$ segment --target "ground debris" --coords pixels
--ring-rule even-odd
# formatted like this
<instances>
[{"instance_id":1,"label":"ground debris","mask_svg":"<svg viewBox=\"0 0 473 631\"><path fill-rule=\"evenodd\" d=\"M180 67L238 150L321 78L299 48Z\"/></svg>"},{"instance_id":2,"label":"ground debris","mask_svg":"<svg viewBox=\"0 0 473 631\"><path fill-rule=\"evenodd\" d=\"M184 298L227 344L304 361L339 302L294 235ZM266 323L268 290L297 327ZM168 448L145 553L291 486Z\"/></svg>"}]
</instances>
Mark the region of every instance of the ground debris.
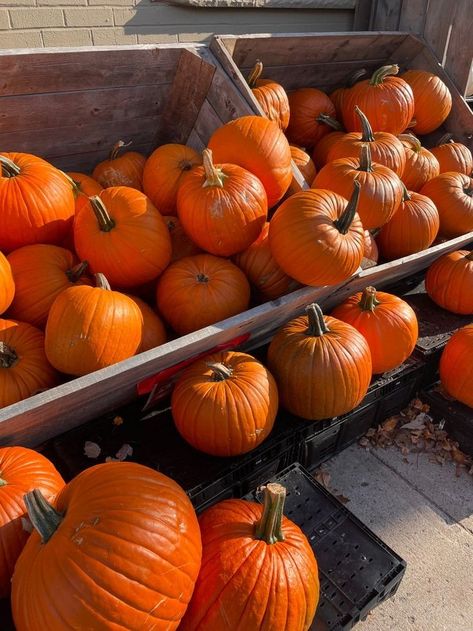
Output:
<instances>
[{"instance_id":1,"label":"ground debris","mask_svg":"<svg viewBox=\"0 0 473 631\"><path fill-rule=\"evenodd\" d=\"M330 483L331 477L330 473L327 468L326 465L322 464L312 474L315 480L331 493L343 504L347 504L350 500L349 498L339 492L337 489L331 488Z\"/></svg>"}]
</instances>

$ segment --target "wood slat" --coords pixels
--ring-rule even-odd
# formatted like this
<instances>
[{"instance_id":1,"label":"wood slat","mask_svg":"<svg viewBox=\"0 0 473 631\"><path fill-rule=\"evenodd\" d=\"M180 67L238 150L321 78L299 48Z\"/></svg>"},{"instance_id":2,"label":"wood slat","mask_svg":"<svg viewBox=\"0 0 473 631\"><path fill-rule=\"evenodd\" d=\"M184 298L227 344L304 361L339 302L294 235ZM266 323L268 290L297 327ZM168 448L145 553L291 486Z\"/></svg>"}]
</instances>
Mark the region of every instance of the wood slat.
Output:
<instances>
[{"instance_id":1,"label":"wood slat","mask_svg":"<svg viewBox=\"0 0 473 631\"><path fill-rule=\"evenodd\" d=\"M424 32L426 18L428 14L428 9L430 0L402 0L402 7L399 19L399 30L408 31L419 34L423 34Z\"/></svg>"},{"instance_id":2,"label":"wood slat","mask_svg":"<svg viewBox=\"0 0 473 631\"><path fill-rule=\"evenodd\" d=\"M472 77L473 57L473 47L471 43L473 16L473 4L472 0L456 0L455 5L455 14L451 26L452 28L444 61L444 67L456 85L462 96L465 95L468 86Z\"/></svg>"},{"instance_id":3,"label":"wood slat","mask_svg":"<svg viewBox=\"0 0 473 631\"><path fill-rule=\"evenodd\" d=\"M428 6L428 10L424 27L424 37L434 52L439 61L443 63L445 52L450 34L452 22L455 10L456 1L434 0L429 0Z\"/></svg>"},{"instance_id":4,"label":"wood slat","mask_svg":"<svg viewBox=\"0 0 473 631\"><path fill-rule=\"evenodd\" d=\"M399 30L402 4L402 0L374 0L372 9L370 29L374 30L389 31L394 31Z\"/></svg>"},{"instance_id":5,"label":"wood slat","mask_svg":"<svg viewBox=\"0 0 473 631\"><path fill-rule=\"evenodd\" d=\"M86 173L91 173L96 164L106 159L110 153L109 150L105 148L99 151L93 151L61 156L57 156L53 158L49 158L49 161L59 168L65 171L78 171ZM133 147L134 150L147 156L150 154L153 148L153 144L150 142L143 144L135 144Z\"/></svg>"}]
</instances>

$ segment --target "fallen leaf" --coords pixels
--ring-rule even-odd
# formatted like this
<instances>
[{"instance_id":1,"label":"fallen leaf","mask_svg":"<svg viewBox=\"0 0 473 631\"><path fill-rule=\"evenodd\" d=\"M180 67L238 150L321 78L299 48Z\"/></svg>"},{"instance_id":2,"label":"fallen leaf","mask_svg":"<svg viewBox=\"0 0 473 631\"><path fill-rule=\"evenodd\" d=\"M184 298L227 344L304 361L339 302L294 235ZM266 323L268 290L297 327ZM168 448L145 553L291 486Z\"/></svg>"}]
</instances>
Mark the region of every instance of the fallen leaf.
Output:
<instances>
[{"instance_id":1,"label":"fallen leaf","mask_svg":"<svg viewBox=\"0 0 473 631\"><path fill-rule=\"evenodd\" d=\"M128 444L123 444L122 446L115 455L117 460L122 461L123 461L129 456L131 457L133 454L133 448Z\"/></svg>"},{"instance_id":2,"label":"fallen leaf","mask_svg":"<svg viewBox=\"0 0 473 631\"><path fill-rule=\"evenodd\" d=\"M86 441L84 445L84 454L89 458L95 459L99 457L101 450L100 446L96 443L91 441Z\"/></svg>"},{"instance_id":3,"label":"fallen leaf","mask_svg":"<svg viewBox=\"0 0 473 631\"><path fill-rule=\"evenodd\" d=\"M347 504L350 500L350 499L342 494L337 494L335 497L343 504Z\"/></svg>"}]
</instances>

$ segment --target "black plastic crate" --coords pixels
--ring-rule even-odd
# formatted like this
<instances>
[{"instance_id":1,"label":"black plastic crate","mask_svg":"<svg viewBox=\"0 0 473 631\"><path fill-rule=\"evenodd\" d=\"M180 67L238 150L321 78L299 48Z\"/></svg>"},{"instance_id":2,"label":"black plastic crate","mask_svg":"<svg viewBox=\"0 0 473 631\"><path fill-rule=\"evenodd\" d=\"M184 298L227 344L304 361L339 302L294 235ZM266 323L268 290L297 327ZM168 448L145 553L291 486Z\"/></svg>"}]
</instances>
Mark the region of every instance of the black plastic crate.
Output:
<instances>
[{"instance_id":1,"label":"black plastic crate","mask_svg":"<svg viewBox=\"0 0 473 631\"><path fill-rule=\"evenodd\" d=\"M280 483L287 488L285 515L299 525L309 540L318 561L321 591L318 609L310 631L345 631L350 629L379 604L395 593L405 572L406 562L393 551L320 484L316 481L296 462L271 480ZM260 493L255 490L243 498L252 501L260 501Z\"/></svg>"},{"instance_id":2,"label":"black plastic crate","mask_svg":"<svg viewBox=\"0 0 473 631\"><path fill-rule=\"evenodd\" d=\"M0 627L1 631L16 631L11 617L10 600L8 599L0 599Z\"/></svg>"}]
</instances>

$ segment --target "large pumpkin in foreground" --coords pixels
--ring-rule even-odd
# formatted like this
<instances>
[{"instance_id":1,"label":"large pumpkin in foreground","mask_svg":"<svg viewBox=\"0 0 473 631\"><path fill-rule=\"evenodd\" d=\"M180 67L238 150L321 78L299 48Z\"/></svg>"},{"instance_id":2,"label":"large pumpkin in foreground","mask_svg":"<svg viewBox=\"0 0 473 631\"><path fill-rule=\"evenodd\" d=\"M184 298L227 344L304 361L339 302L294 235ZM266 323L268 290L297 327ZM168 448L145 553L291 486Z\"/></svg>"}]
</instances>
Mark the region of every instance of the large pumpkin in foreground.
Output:
<instances>
[{"instance_id":1,"label":"large pumpkin in foreground","mask_svg":"<svg viewBox=\"0 0 473 631\"><path fill-rule=\"evenodd\" d=\"M445 254L435 261L428 269L425 280L425 287L429 296L437 305L451 312L464 315L473 315L473 252L466 250L460 250Z\"/></svg>"},{"instance_id":2,"label":"large pumpkin in foreground","mask_svg":"<svg viewBox=\"0 0 473 631\"><path fill-rule=\"evenodd\" d=\"M441 383L449 395L473 409L473 363L471 359L473 355L473 325L471 324L462 328L455 332L448 342L442 354L439 367Z\"/></svg>"},{"instance_id":3,"label":"large pumpkin in foreground","mask_svg":"<svg viewBox=\"0 0 473 631\"><path fill-rule=\"evenodd\" d=\"M201 541L198 524L192 505L181 487L167 476L136 463L115 462L97 465L82 472L66 486L51 506L37 490L27 496L28 513L35 528L17 563L12 584L12 612L17 631L62 631L69 629L148 631L173 631L177 628L191 598L201 561Z\"/></svg>"}]
</instances>

